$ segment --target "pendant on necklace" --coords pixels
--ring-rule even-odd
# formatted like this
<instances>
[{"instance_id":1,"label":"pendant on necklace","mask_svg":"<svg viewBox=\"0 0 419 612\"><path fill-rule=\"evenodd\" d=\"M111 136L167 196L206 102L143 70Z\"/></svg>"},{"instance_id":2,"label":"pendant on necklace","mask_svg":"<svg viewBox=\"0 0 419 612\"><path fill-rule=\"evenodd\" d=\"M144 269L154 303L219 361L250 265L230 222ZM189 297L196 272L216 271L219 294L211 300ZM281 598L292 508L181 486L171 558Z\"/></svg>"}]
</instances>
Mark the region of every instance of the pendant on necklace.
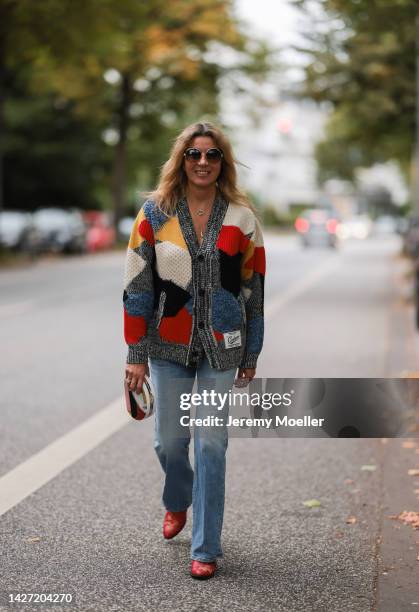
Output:
<instances>
[{"instance_id":1,"label":"pendant on necklace","mask_svg":"<svg viewBox=\"0 0 419 612\"><path fill-rule=\"evenodd\" d=\"M201 208L197 210L197 214L200 216L202 216L205 212L205 210Z\"/></svg>"}]
</instances>

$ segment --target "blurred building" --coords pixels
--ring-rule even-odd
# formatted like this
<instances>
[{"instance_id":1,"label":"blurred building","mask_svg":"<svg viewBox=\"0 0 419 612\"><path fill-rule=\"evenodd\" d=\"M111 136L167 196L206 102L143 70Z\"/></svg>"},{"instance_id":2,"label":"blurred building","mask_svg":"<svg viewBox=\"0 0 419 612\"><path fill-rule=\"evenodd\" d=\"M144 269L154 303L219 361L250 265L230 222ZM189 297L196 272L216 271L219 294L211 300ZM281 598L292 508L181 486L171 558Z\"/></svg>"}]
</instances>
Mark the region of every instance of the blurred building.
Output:
<instances>
[{"instance_id":1,"label":"blurred building","mask_svg":"<svg viewBox=\"0 0 419 612\"><path fill-rule=\"evenodd\" d=\"M324 125L327 118L327 111L311 100L300 100L282 95L281 101L270 108L263 108L258 116L255 110L253 123L244 117L241 124L233 100L227 101L223 115L226 125L234 125L231 135L239 161L245 164L248 168L239 167L239 178L243 187L256 195L267 206L271 206L280 212L288 211L290 206L294 204L312 205L319 201L320 195L316 179L316 163L314 159L314 147L323 134Z\"/></svg>"}]
</instances>

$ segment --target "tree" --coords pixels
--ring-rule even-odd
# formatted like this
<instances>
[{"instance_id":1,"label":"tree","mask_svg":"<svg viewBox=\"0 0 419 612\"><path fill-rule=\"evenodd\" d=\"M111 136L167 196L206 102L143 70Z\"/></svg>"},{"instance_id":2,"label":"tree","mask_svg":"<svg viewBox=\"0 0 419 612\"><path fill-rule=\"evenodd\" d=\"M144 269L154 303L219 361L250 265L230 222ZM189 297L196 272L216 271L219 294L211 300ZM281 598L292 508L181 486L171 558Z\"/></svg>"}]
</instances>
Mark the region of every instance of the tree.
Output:
<instances>
[{"instance_id":1,"label":"tree","mask_svg":"<svg viewBox=\"0 0 419 612\"><path fill-rule=\"evenodd\" d=\"M299 47L311 60L305 68L306 80L300 94L320 102L327 101L332 104L333 110L325 141L320 144L317 150L321 176L336 175L352 179L355 166L396 159L406 176L409 172L414 146L415 104L415 20L417 12L417 0L356 0L294 0L294 4L307 13L316 14L314 27L305 34L307 45Z\"/></svg>"},{"instance_id":2,"label":"tree","mask_svg":"<svg viewBox=\"0 0 419 612\"><path fill-rule=\"evenodd\" d=\"M6 37L8 45L7 65L17 72L24 57L31 67L30 84L32 91L54 94L63 106L69 104L75 117L90 122L97 134L103 134L109 144L104 158L112 154L112 180L108 183L112 191L115 224L126 208L127 185L135 183L140 175L145 183L156 176L163 152L167 153L168 142L182 124L203 116L215 118L218 111L217 96L220 76L235 68L257 79L270 68L268 49L243 35L231 13L231 2L227 0L174 0L170 3L154 0L144 3L137 0L87 0L47 0L42 3L34 3L29 0L0 0L0 4L9 5L4 31L13 32L13 40L22 41L22 47L16 55L10 37ZM214 56L215 44L220 53L228 51L235 53L235 65L224 69Z\"/></svg>"}]
</instances>

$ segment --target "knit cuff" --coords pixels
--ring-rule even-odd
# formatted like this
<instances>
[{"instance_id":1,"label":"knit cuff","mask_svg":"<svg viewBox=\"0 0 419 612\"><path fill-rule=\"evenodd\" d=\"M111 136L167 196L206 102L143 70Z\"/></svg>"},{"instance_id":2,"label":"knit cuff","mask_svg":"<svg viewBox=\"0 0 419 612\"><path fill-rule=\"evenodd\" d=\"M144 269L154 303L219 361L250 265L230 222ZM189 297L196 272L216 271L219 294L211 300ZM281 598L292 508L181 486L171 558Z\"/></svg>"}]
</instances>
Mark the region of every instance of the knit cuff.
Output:
<instances>
[{"instance_id":1,"label":"knit cuff","mask_svg":"<svg viewBox=\"0 0 419 612\"><path fill-rule=\"evenodd\" d=\"M148 345L142 345L141 347L135 346L128 346L128 353L126 363L133 364L137 364L148 363Z\"/></svg>"},{"instance_id":2,"label":"knit cuff","mask_svg":"<svg viewBox=\"0 0 419 612\"><path fill-rule=\"evenodd\" d=\"M244 355L239 367L242 368L256 368L257 361L259 354L252 353L254 354L246 354Z\"/></svg>"}]
</instances>

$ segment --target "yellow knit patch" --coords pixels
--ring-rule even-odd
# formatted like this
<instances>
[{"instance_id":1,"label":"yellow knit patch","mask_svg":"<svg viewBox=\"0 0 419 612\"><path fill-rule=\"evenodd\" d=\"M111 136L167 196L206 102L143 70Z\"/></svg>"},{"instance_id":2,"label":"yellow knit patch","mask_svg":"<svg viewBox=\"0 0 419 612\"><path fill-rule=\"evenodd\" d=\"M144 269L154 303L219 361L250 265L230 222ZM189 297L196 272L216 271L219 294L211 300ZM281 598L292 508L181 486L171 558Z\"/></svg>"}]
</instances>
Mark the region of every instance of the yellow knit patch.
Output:
<instances>
[{"instance_id":1,"label":"yellow knit patch","mask_svg":"<svg viewBox=\"0 0 419 612\"><path fill-rule=\"evenodd\" d=\"M155 234L155 239L163 242L168 241L174 244L183 249L187 250L187 246L181 230L181 228L177 217L171 217Z\"/></svg>"},{"instance_id":2,"label":"yellow knit patch","mask_svg":"<svg viewBox=\"0 0 419 612\"><path fill-rule=\"evenodd\" d=\"M141 223L145 218L145 215L143 209L141 209L138 214L133 225L128 245L132 250L140 246L145 239L139 234L139 227Z\"/></svg>"},{"instance_id":3,"label":"yellow knit patch","mask_svg":"<svg viewBox=\"0 0 419 612\"><path fill-rule=\"evenodd\" d=\"M244 254L242 262L241 271L241 276L242 280L248 280L252 277L253 273L253 265L250 269L246 267L246 263L251 260L254 254L255 246L253 242L254 241L250 241Z\"/></svg>"}]
</instances>

